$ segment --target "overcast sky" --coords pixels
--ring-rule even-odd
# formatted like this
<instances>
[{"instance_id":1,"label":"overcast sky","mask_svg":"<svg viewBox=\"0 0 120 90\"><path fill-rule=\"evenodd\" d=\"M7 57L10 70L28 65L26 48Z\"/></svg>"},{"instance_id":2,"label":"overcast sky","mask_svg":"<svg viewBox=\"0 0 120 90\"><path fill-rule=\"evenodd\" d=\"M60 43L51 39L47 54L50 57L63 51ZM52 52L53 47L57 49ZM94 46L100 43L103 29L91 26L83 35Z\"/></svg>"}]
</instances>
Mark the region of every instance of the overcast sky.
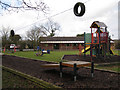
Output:
<instances>
[{"instance_id":1,"label":"overcast sky","mask_svg":"<svg viewBox=\"0 0 120 90\"><path fill-rule=\"evenodd\" d=\"M47 19L45 20L46 17L54 16L53 17L51 17L52 20L60 24L61 28L61 30L57 32L56 36L76 36L77 34L81 34L84 32L89 33L90 31L90 25L91 25L93 21L100 21L105 23L108 27L108 31L109 31L111 36L113 39L117 39L118 37L118 1L120 0L41 0L43 1L47 4L50 9L49 14L45 15L44 16L43 12L39 12L39 14L35 11L28 11L16 13L11 13L1 12L4 14L0 16L0 29L2 26L7 27L11 27L14 31L15 29L15 33L25 37L26 35L26 31L27 31L36 24L36 25L39 24L43 23L48 20ZM86 10L84 16L80 17L75 16L72 9L77 2L82 2L85 4ZM59 13L64 11L67 10L69 10L63 13ZM15 0L11 0L13 1ZM55 16L53 15L57 15Z\"/></svg>"}]
</instances>

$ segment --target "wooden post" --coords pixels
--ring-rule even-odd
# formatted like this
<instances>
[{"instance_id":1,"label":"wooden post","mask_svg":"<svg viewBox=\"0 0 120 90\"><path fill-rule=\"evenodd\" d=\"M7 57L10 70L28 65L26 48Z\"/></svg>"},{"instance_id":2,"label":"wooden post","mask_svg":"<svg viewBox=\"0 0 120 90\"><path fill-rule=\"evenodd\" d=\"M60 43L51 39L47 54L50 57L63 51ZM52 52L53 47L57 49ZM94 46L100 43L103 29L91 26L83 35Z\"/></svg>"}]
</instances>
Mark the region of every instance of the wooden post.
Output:
<instances>
[{"instance_id":1,"label":"wooden post","mask_svg":"<svg viewBox=\"0 0 120 90\"><path fill-rule=\"evenodd\" d=\"M111 46L109 46L110 42L109 38L110 40L109 33L108 31L108 35L107 44L107 53L109 53L110 49L109 47Z\"/></svg>"},{"instance_id":2,"label":"wooden post","mask_svg":"<svg viewBox=\"0 0 120 90\"><path fill-rule=\"evenodd\" d=\"M94 62L92 60L91 65L91 74L93 78L94 68Z\"/></svg>"},{"instance_id":3,"label":"wooden post","mask_svg":"<svg viewBox=\"0 0 120 90\"><path fill-rule=\"evenodd\" d=\"M91 51L90 49L90 52L91 60L92 62L92 43L90 46Z\"/></svg>"},{"instance_id":4,"label":"wooden post","mask_svg":"<svg viewBox=\"0 0 120 90\"><path fill-rule=\"evenodd\" d=\"M92 34L92 27L91 30L91 40L90 51L91 61L92 63L92 37L93 39Z\"/></svg>"},{"instance_id":5,"label":"wooden post","mask_svg":"<svg viewBox=\"0 0 120 90\"><path fill-rule=\"evenodd\" d=\"M85 31L84 33L84 53L85 51L86 45L85 35ZM85 52L84 54L84 57L86 57L86 53Z\"/></svg>"},{"instance_id":6,"label":"wooden post","mask_svg":"<svg viewBox=\"0 0 120 90\"><path fill-rule=\"evenodd\" d=\"M60 78L62 78L62 62L60 62Z\"/></svg>"},{"instance_id":7,"label":"wooden post","mask_svg":"<svg viewBox=\"0 0 120 90\"><path fill-rule=\"evenodd\" d=\"M106 58L106 43L102 44L105 46L103 46L104 56L104 61Z\"/></svg>"},{"instance_id":8,"label":"wooden post","mask_svg":"<svg viewBox=\"0 0 120 90\"><path fill-rule=\"evenodd\" d=\"M111 44L110 41L110 37L111 39L110 35L108 41L109 39L109 54L110 52Z\"/></svg>"},{"instance_id":9,"label":"wooden post","mask_svg":"<svg viewBox=\"0 0 120 90\"><path fill-rule=\"evenodd\" d=\"M99 39L99 43L98 46L99 44L98 49L98 57L100 57L100 27L98 27Z\"/></svg>"},{"instance_id":10,"label":"wooden post","mask_svg":"<svg viewBox=\"0 0 120 90\"><path fill-rule=\"evenodd\" d=\"M76 81L76 79L77 67L76 62L74 65L74 81Z\"/></svg>"}]
</instances>

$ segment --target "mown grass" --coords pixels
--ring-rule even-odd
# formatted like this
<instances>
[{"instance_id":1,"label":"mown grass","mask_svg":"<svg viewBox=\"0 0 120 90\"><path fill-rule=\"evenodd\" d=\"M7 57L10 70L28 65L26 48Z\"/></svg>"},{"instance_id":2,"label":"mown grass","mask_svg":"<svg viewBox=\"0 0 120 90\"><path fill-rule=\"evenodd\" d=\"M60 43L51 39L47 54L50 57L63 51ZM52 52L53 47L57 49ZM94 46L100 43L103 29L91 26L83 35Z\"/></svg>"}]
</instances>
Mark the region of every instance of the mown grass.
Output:
<instances>
[{"instance_id":1,"label":"mown grass","mask_svg":"<svg viewBox=\"0 0 120 90\"><path fill-rule=\"evenodd\" d=\"M114 51L113 49L114 54L116 55L120 55L120 50L115 49Z\"/></svg>"},{"instance_id":2,"label":"mown grass","mask_svg":"<svg viewBox=\"0 0 120 90\"><path fill-rule=\"evenodd\" d=\"M114 72L119 72L120 74L120 63L115 63L117 64L113 64L103 65L96 65L95 68L107 70L116 71Z\"/></svg>"},{"instance_id":3,"label":"mown grass","mask_svg":"<svg viewBox=\"0 0 120 90\"><path fill-rule=\"evenodd\" d=\"M50 54L45 54L42 56L36 56L36 53L39 53L36 51L23 51L25 52L20 51L20 52L11 53L7 53L5 54L11 55L15 55L16 56L28 58L40 60L52 62L60 62L62 57L64 56L62 55L70 55L79 54L79 51L51 51Z\"/></svg>"},{"instance_id":4,"label":"mown grass","mask_svg":"<svg viewBox=\"0 0 120 90\"><path fill-rule=\"evenodd\" d=\"M29 58L34 59L46 61L55 62L60 62L62 57L64 56L62 55L72 55L79 54L79 51L75 50L77 51L51 51L50 54L45 54L42 56L36 56L36 53L39 53L36 51L23 51L25 52L21 51L13 53L10 53L6 52L5 54L18 56L21 57ZM114 50L115 55L120 55L120 54L118 50ZM88 54L86 55L90 54L90 52L89 50L86 54Z\"/></svg>"}]
</instances>

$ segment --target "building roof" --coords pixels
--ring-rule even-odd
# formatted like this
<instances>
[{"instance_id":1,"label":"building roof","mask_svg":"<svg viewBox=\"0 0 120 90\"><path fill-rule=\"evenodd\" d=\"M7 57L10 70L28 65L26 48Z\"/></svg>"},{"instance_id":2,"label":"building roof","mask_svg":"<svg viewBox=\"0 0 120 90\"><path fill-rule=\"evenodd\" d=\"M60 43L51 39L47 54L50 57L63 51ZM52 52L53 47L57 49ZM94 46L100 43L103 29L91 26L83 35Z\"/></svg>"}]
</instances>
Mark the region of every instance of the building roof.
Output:
<instances>
[{"instance_id":1,"label":"building roof","mask_svg":"<svg viewBox=\"0 0 120 90\"><path fill-rule=\"evenodd\" d=\"M84 37L42 37L40 38L41 42L42 43L84 43Z\"/></svg>"},{"instance_id":2,"label":"building roof","mask_svg":"<svg viewBox=\"0 0 120 90\"><path fill-rule=\"evenodd\" d=\"M66 43L64 44L72 43L79 44L80 43L84 43L84 41L41 41L41 43Z\"/></svg>"},{"instance_id":3,"label":"building roof","mask_svg":"<svg viewBox=\"0 0 120 90\"><path fill-rule=\"evenodd\" d=\"M43 43L47 43L45 44L50 43L67 43L65 44L70 43L74 43L79 44L80 43L84 43L84 36L80 36L82 37L41 37L40 39L42 44ZM112 40L111 43L114 43Z\"/></svg>"},{"instance_id":4,"label":"building roof","mask_svg":"<svg viewBox=\"0 0 120 90\"><path fill-rule=\"evenodd\" d=\"M94 21L90 27L90 28L94 28L103 27L107 28L107 27L103 22L95 21Z\"/></svg>"}]
</instances>

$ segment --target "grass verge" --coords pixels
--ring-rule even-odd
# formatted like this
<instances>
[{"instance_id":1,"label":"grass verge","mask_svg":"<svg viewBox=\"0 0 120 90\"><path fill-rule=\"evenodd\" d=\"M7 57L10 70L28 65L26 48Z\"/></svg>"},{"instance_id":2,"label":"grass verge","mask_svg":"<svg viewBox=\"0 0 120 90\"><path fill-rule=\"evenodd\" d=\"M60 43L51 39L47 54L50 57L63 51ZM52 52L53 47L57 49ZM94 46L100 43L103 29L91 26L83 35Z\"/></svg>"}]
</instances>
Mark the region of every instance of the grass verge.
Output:
<instances>
[{"instance_id":1,"label":"grass verge","mask_svg":"<svg viewBox=\"0 0 120 90\"><path fill-rule=\"evenodd\" d=\"M99 65L95 65L95 68L100 69L108 70L113 71L120 73L120 63L115 63L117 64L107 64Z\"/></svg>"},{"instance_id":2,"label":"grass verge","mask_svg":"<svg viewBox=\"0 0 120 90\"><path fill-rule=\"evenodd\" d=\"M34 84L29 80L26 79L22 77L16 76L16 75L5 70L2 70L2 89L9 88L42 88L40 87L39 86Z\"/></svg>"}]
</instances>

